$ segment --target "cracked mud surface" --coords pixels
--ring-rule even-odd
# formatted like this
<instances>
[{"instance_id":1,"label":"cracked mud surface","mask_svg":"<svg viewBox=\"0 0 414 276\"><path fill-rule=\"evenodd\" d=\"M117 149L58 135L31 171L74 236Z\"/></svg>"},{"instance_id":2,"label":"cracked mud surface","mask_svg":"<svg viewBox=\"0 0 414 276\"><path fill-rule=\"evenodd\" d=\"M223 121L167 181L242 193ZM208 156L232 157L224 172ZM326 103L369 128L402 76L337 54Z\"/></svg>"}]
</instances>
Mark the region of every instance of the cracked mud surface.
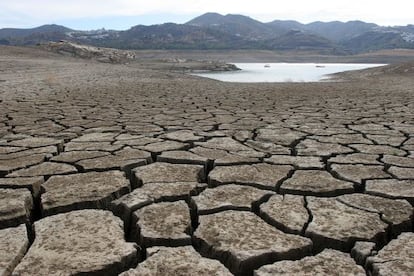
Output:
<instances>
[{"instance_id":1,"label":"cracked mud surface","mask_svg":"<svg viewBox=\"0 0 414 276\"><path fill-rule=\"evenodd\" d=\"M148 70L138 65L111 65L60 57L30 50L3 47L0 56L1 85L0 90L0 275L91 274L119 275L207 275L342 274L407 275L414 269L413 244L414 166L414 76L383 75L378 77L331 83L238 84L224 83L167 72Z\"/></svg>"}]
</instances>

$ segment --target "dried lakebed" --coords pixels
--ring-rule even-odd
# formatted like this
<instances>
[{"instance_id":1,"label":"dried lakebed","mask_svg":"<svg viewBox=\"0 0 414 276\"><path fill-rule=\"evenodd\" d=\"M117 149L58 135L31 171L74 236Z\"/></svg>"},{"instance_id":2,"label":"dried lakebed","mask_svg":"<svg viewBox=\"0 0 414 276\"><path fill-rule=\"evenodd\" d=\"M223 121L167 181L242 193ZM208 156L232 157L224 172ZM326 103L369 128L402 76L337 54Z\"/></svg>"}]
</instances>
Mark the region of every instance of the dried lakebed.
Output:
<instances>
[{"instance_id":1,"label":"dried lakebed","mask_svg":"<svg viewBox=\"0 0 414 276\"><path fill-rule=\"evenodd\" d=\"M339 274L362 275L404 275L414 271L413 215L414 193L414 79L411 75L385 74L363 79L333 83L292 84L233 84L199 79L184 75L148 70L138 65L111 65L60 57L32 50L1 48L0 63L2 79L0 95L0 275L246 275L326 275Z\"/></svg>"}]
</instances>

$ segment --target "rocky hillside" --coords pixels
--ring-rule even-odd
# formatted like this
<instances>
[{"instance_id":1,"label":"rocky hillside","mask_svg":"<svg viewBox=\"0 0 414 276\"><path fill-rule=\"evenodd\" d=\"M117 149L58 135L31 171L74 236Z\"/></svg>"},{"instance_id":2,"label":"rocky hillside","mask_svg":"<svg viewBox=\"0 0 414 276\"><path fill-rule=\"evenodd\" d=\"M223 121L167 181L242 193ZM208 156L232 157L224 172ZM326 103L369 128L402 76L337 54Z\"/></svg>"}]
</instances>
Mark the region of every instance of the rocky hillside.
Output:
<instances>
[{"instance_id":1,"label":"rocky hillside","mask_svg":"<svg viewBox=\"0 0 414 276\"><path fill-rule=\"evenodd\" d=\"M388 27L384 27L360 21L340 22L315 22L307 24L289 20L285 21L277 20L268 23L264 23L242 15L222 15L215 13L208 13L195 18L184 24L175 24L171 23L148 26L138 25L124 31L116 31L103 29L90 31L78 31L56 25L47 25L31 29L0 29L0 45L32 45L45 42L64 40L97 46L125 49L252 49L275 50L318 50L324 53L336 54L359 53L375 50L403 48L414 49L414 25Z\"/></svg>"}]
</instances>

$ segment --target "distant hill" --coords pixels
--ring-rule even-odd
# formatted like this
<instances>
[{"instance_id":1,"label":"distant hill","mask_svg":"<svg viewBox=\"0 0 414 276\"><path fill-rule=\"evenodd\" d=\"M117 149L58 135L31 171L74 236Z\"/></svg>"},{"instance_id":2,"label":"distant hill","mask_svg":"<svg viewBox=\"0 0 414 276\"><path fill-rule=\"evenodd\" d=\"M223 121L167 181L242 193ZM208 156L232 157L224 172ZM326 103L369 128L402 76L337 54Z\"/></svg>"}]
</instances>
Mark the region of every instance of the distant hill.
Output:
<instances>
[{"instance_id":1,"label":"distant hill","mask_svg":"<svg viewBox=\"0 0 414 276\"><path fill-rule=\"evenodd\" d=\"M0 29L0 44L7 45L32 45L52 41L64 40L104 47L109 47L125 49L257 49L280 50L315 50L324 53L338 54L367 52L373 50L401 48L414 48L414 25L386 27L360 21L338 22L316 22L305 24L291 20L276 20L266 23L258 21L246 16L233 14L223 15L216 13L207 13L191 20L184 24L176 24L170 23L148 26L138 25L124 31L104 30L79 31L56 25L46 25L30 29Z\"/></svg>"}]
</instances>

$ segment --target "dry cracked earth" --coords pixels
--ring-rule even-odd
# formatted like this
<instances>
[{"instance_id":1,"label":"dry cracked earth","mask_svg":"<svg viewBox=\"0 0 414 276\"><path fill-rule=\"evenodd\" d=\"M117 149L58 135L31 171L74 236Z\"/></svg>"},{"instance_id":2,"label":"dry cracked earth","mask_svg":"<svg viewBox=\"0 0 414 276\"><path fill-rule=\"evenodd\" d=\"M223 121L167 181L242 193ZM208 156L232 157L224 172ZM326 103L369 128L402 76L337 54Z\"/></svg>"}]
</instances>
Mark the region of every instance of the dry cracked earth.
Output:
<instances>
[{"instance_id":1,"label":"dry cracked earth","mask_svg":"<svg viewBox=\"0 0 414 276\"><path fill-rule=\"evenodd\" d=\"M0 275L357 275L408 275L414 272L414 244L413 221L414 188L414 76L388 75L330 83L229 84L166 72L146 70L139 65L111 65L60 57L35 50L2 47L0 58Z\"/></svg>"}]
</instances>

